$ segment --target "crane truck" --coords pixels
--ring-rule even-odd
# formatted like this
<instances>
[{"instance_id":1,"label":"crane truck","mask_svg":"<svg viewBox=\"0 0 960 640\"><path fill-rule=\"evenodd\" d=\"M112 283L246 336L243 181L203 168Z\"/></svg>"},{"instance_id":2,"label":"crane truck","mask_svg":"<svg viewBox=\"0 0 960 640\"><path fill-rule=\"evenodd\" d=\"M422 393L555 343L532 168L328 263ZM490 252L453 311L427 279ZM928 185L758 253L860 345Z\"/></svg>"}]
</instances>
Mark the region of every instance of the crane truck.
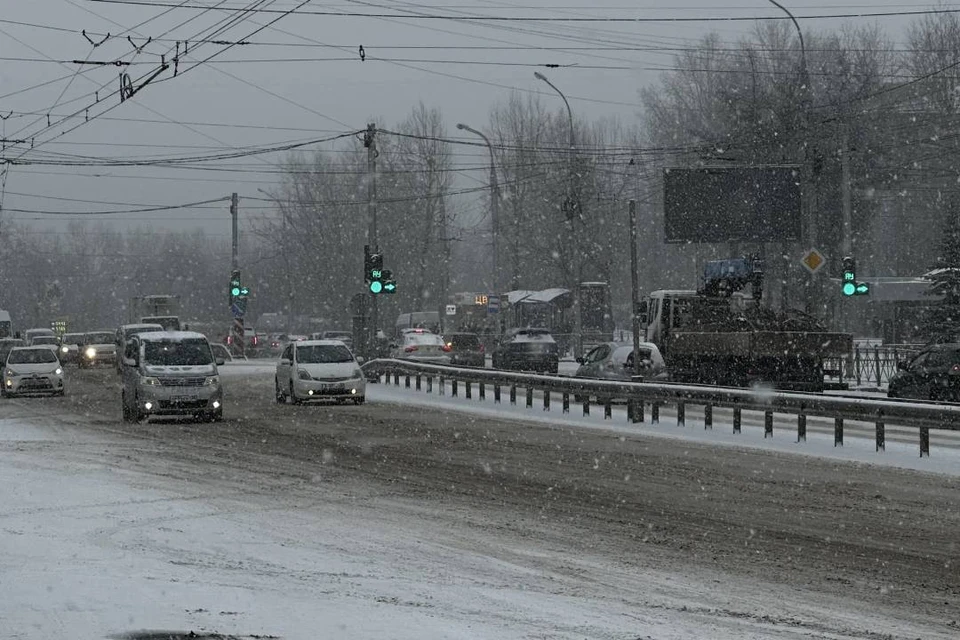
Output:
<instances>
[{"instance_id":1,"label":"crane truck","mask_svg":"<svg viewBox=\"0 0 960 640\"><path fill-rule=\"evenodd\" d=\"M824 364L827 359L846 357L852 350L852 334L828 331L816 318L796 310L777 312L760 304L763 291L763 271L761 262L753 257L709 261L705 264L703 287L697 290L660 290L652 292L640 305L639 316L648 341L657 345L676 382L730 386L768 385L774 388L820 392L824 390Z\"/></svg>"}]
</instances>

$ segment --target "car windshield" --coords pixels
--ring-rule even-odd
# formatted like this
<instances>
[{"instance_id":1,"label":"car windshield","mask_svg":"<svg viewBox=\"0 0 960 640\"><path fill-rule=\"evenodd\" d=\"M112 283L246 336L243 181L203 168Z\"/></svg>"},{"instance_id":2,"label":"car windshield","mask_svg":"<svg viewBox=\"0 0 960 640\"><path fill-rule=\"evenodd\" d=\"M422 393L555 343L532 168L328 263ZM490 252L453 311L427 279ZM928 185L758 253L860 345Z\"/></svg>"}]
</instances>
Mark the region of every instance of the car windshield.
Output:
<instances>
[{"instance_id":1,"label":"car windshield","mask_svg":"<svg viewBox=\"0 0 960 640\"><path fill-rule=\"evenodd\" d=\"M93 332L85 334L84 345L101 344L110 344L115 342L115 334L111 332Z\"/></svg>"},{"instance_id":2,"label":"car windshield","mask_svg":"<svg viewBox=\"0 0 960 640\"><path fill-rule=\"evenodd\" d=\"M7 361L8 364L35 364L52 363L57 362L57 356L49 349L44 348L42 349L13 349L9 354Z\"/></svg>"},{"instance_id":3,"label":"car windshield","mask_svg":"<svg viewBox=\"0 0 960 640\"><path fill-rule=\"evenodd\" d=\"M54 336L38 336L33 339L33 344L38 345L54 345L58 344L58 339Z\"/></svg>"},{"instance_id":4,"label":"car windshield","mask_svg":"<svg viewBox=\"0 0 960 640\"><path fill-rule=\"evenodd\" d=\"M343 345L298 345L296 348L296 358L299 363L306 364L335 363L342 363L351 362L355 359L347 347Z\"/></svg>"},{"instance_id":5,"label":"car windshield","mask_svg":"<svg viewBox=\"0 0 960 640\"><path fill-rule=\"evenodd\" d=\"M83 344L84 334L79 334L76 333L72 334L65 334L61 341L62 344L77 345Z\"/></svg>"},{"instance_id":6,"label":"car windshield","mask_svg":"<svg viewBox=\"0 0 960 640\"><path fill-rule=\"evenodd\" d=\"M472 334L453 334L446 337L447 342L455 349L475 349L479 348L480 344L479 336Z\"/></svg>"},{"instance_id":7,"label":"car windshield","mask_svg":"<svg viewBox=\"0 0 960 640\"><path fill-rule=\"evenodd\" d=\"M164 366L195 366L208 365L213 362L212 352L207 341L201 338L194 339L150 341L144 342L144 361L147 365Z\"/></svg>"}]
</instances>

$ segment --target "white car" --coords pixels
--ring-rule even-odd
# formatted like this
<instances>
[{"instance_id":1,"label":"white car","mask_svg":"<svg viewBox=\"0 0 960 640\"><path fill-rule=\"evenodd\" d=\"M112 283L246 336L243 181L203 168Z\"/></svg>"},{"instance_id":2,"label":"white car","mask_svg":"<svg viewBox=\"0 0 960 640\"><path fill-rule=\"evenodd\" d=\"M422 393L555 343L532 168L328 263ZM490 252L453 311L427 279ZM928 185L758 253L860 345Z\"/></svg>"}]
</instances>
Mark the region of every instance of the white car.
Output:
<instances>
[{"instance_id":1,"label":"white car","mask_svg":"<svg viewBox=\"0 0 960 640\"><path fill-rule=\"evenodd\" d=\"M285 403L288 396L295 405L307 400L333 399L339 402L351 401L361 405L365 399L365 378L356 358L343 342L336 340L306 340L293 342L286 345L277 364L275 380L276 399L277 403Z\"/></svg>"},{"instance_id":2,"label":"white car","mask_svg":"<svg viewBox=\"0 0 960 640\"><path fill-rule=\"evenodd\" d=\"M445 342L442 337L424 329L409 329L403 331L400 344L391 344L391 358L433 364L447 365L451 363L451 355L452 347Z\"/></svg>"},{"instance_id":3,"label":"white car","mask_svg":"<svg viewBox=\"0 0 960 640\"><path fill-rule=\"evenodd\" d=\"M63 369L55 351L45 346L17 347L11 349L4 366L2 396L30 393L47 393L55 395L64 395Z\"/></svg>"}]
</instances>

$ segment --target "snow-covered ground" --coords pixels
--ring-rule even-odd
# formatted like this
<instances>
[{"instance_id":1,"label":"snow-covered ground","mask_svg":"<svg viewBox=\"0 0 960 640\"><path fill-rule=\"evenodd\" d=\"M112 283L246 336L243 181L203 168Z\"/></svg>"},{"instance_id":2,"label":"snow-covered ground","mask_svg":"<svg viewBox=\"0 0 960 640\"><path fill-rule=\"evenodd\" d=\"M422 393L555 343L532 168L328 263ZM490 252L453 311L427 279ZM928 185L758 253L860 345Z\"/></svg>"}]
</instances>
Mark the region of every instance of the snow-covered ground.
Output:
<instances>
[{"instance_id":1,"label":"snow-covered ground","mask_svg":"<svg viewBox=\"0 0 960 640\"><path fill-rule=\"evenodd\" d=\"M393 639L454 638L646 638L669 639L950 638L942 626L907 620L796 586L745 580L704 570L628 567L605 557L570 553L536 539L477 526L477 516L328 479L319 460L312 481L292 484L227 467L215 474L220 457L211 453L203 483L165 457L163 427L157 427L155 440L77 429L83 415L39 413L29 402L8 401L0 406L0 637L18 639L51 638L96 639L149 630L229 634L234 637ZM413 394L380 385L374 397L380 401L409 402ZM420 396L417 401L443 405L449 401Z\"/></svg>"}]
</instances>

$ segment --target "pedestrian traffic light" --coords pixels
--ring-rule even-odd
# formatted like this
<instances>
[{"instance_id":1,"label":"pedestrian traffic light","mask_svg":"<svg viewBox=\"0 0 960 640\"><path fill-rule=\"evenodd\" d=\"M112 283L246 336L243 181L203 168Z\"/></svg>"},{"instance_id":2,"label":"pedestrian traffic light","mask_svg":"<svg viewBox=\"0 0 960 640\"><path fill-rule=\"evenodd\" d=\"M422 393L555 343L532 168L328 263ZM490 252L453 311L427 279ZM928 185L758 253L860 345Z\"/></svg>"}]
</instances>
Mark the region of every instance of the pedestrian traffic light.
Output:
<instances>
[{"instance_id":1,"label":"pedestrian traffic light","mask_svg":"<svg viewBox=\"0 0 960 640\"><path fill-rule=\"evenodd\" d=\"M856 281L856 263L853 257L848 256L843 258L843 269L841 283L841 291L844 296L866 295L869 294L869 284Z\"/></svg>"}]
</instances>

